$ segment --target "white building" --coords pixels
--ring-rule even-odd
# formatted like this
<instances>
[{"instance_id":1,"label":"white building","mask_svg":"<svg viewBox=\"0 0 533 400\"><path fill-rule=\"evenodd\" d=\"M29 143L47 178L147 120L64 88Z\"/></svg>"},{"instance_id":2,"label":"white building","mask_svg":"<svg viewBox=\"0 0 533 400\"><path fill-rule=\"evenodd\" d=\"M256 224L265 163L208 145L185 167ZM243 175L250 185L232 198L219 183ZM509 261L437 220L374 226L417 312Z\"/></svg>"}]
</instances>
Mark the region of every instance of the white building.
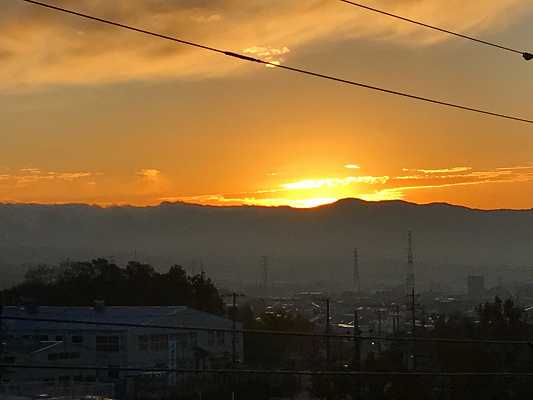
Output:
<instances>
[{"instance_id":1,"label":"white building","mask_svg":"<svg viewBox=\"0 0 533 400\"><path fill-rule=\"evenodd\" d=\"M5 364L23 364L33 366L60 366L66 369L25 369L11 368L1 376L4 382L59 382L67 384L74 382L107 382L142 373L142 371L118 371L118 367L131 369L172 368L194 369L226 367L231 363L233 343L232 322L228 319L182 306L156 307L106 307L101 305L94 307L42 307L36 308L14 307L4 307L2 316L28 318L94 322L102 325L13 320L3 319L2 323L5 346L1 362ZM236 360L243 362L242 334L235 333ZM156 325L161 327L141 327L113 326L111 323L143 325ZM180 329L179 327L209 328L214 330ZM241 323L236 323L237 330L242 329ZM177 329L166 329L162 327L171 326ZM75 366L81 366L86 368L76 370ZM172 375L168 380L172 384Z\"/></svg>"}]
</instances>

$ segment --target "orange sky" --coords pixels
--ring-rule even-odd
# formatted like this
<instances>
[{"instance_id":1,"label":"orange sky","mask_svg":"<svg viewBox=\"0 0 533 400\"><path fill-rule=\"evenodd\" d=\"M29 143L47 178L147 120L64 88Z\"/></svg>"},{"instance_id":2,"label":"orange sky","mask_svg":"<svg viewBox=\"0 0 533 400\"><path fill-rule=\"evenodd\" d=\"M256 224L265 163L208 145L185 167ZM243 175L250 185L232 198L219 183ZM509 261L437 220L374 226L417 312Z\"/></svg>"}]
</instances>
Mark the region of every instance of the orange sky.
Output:
<instances>
[{"instance_id":1,"label":"orange sky","mask_svg":"<svg viewBox=\"0 0 533 400\"><path fill-rule=\"evenodd\" d=\"M219 205L244 204L312 206L351 196L369 200L402 199L422 203L440 201L481 208L533 208L533 128L527 125L414 102L233 60L34 8L16 0L8 0L0 17L0 122L0 201L15 202L126 204L144 205L177 200ZM85 0L74 2L48 0L53 3L211 45L354 80L520 116L533 117L533 65L516 56L449 37L328 0L293 1L279 0L241 2L232 0L166 2L159 0ZM533 6L518 0L485 1L427 0L423 2L384 0L368 4L526 50L533 35Z\"/></svg>"}]
</instances>

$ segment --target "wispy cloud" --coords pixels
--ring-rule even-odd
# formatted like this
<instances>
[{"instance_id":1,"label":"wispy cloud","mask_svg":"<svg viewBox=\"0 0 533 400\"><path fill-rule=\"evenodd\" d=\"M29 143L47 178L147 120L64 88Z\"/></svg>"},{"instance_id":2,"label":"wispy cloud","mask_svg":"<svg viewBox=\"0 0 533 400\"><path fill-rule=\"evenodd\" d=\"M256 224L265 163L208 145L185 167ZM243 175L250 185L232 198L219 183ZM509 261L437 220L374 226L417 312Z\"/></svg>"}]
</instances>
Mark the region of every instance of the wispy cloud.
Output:
<instances>
[{"instance_id":1,"label":"wispy cloud","mask_svg":"<svg viewBox=\"0 0 533 400\"><path fill-rule=\"evenodd\" d=\"M453 173L464 172L472 170L472 168L470 167L466 167L461 166L457 167L453 167L437 169L415 169L403 168L402 170L405 172L410 172L412 171L421 173L426 174L449 174Z\"/></svg>"},{"instance_id":2,"label":"wispy cloud","mask_svg":"<svg viewBox=\"0 0 533 400\"><path fill-rule=\"evenodd\" d=\"M346 164L344 167L344 168L349 169L360 169L360 166L356 164Z\"/></svg>"},{"instance_id":3,"label":"wispy cloud","mask_svg":"<svg viewBox=\"0 0 533 400\"><path fill-rule=\"evenodd\" d=\"M198 15L192 16L190 17L192 21L199 23L209 23L218 22L222 20L223 18L221 15L217 14L212 14L207 16L203 15Z\"/></svg>"},{"instance_id":4,"label":"wispy cloud","mask_svg":"<svg viewBox=\"0 0 533 400\"><path fill-rule=\"evenodd\" d=\"M533 164L527 164L529 165L516 166L506 167L502 167L496 168L496 170L505 171L512 171L529 170L533 170Z\"/></svg>"},{"instance_id":5,"label":"wispy cloud","mask_svg":"<svg viewBox=\"0 0 533 400\"><path fill-rule=\"evenodd\" d=\"M460 168L455 169L434 170L413 170L416 171L420 171L420 174L404 175L400 175L393 178L395 180L404 180L402 181L411 180L417 181L424 180L453 180L460 179L483 180L487 180L507 176L514 175L517 169L501 168L497 168L493 170L479 171L472 171L472 168L458 169ZM454 173L454 171L466 171L463 173ZM519 168L524 171L528 168ZM533 166L529 168L533 170ZM406 169L402 170L406 172Z\"/></svg>"},{"instance_id":6,"label":"wispy cloud","mask_svg":"<svg viewBox=\"0 0 533 400\"><path fill-rule=\"evenodd\" d=\"M22 173L35 174L39 174L41 173L40 169L34 168L22 168L24 169L20 169L21 174Z\"/></svg>"},{"instance_id":7,"label":"wispy cloud","mask_svg":"<svg viewBox=\"0 0 533 400\"><path fill-rule=\"evenodd\" d=\"M138 171L137 170L137 175L143 178L149 179L151 180L156 179L161 175L161 171L157 169L149 168L147 169L142 169Z\"/></svg>"},{"instance_id":8,"label":"wispy cloud","mask_svg":"<svg viewBox=\"0 0 533 400\"><path fill-rule=\"evenodd\" d=\"M281 48L271 48L267 47L253 46L254 47L247 48L243 50L243 53L259 58L270 63L265 66L269 67L273 67L275 66L270 64L280 65L284 61L284 57L281 56L290 52L289 48L285 46Z\"/></svg>"},{"instance_id":9,"label":"wispy cloud","mask_svg":"<svg viewBox=\"0 0 533 400\"><path fill-rule=\"evenodd\" d=\"M68 172L64 173L57 173L56 176L59 179L70 181L82 178L85 178L93 176L93 174L89 172Z\"/></svg>"},{"instance_id":10,"label":"wispy cloud","mask_svg":"<svg viewBox=\"0 0 533 400\"><path fill-rule=\"evenodd\" d=\"M341 186L346 186L359 183L370 184L384 184L389 180L389 176L349 176L351 177L335 178L309 179L286 183L281 185L282 188L288 190L317 189L325 187L331 188Z\"/></svg>"},{"instance_id":11,"label":"wispy cloud","mask_svg":"<svg viewBox=\"0 0 533 400\"><path fill-rule=\"evenodd\" d=\"M0 181L5 185L11 185L14 187L21 186L25 186L42 182L49 182L70 181L79 180L85 178L94 177L99 174L84 171L80 172L73 172L69 171L65 172L50 171L46 171L36 168L22 168L12 173L8 173L0 175Z\"/></svg>"},{"instance_id":12,"label":"wispy cloud","mask_svg":"<svg viewBox=\"0 0 533 400\"><path fill-rule=\"evenodd\" d=\"M376 195L381 195L385 197L397 196L397 198L405 198L405 192L416 190L421 190L481 185L491 184L514 183L521 183L533 181L533 165L530 166L504 167L495 168L491 170L475 171L471 168L461 169L467 173L460 174L452 173L445 175L434 175L444 171L448 172L459 171L458 167L446 169L434 172L438 170L415 170L418 171L434 171L431 173L421 175L399 176L392 178L398 181L418 181L425 180L425 183L416 184L383 189Z\"/></svg>"}]
</instances>

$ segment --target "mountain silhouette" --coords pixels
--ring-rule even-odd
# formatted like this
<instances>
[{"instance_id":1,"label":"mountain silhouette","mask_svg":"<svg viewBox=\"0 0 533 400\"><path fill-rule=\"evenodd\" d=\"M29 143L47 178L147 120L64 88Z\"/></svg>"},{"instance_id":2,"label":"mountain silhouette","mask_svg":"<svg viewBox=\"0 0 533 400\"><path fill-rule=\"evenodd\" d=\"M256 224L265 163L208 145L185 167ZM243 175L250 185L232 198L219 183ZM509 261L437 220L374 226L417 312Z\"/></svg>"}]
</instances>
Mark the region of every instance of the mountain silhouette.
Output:
<instances>
[{"instance_id":1,"label":"mountain silhouette","mask_svg":"<svg viewBox=\"0 0 533 400\"><path fill-rule=\"evenodd\" d=\"M272 281L329 281L350 286L353 248L358 247L363 287L402 283L405 262L408 230L413 232L417 280L421 282L462 282L466 274L474 272L513 278L513 271L521 271L520 279L527 275L527 267L533 265L533 210L503 210L485 211L439 203L419 205L401 201L368 202L356 199L344 199L332 204L310 209L245 206L219 207L179 203L164 203L152 207L68 205L0 204L0 267L5 274L4 284L20 277L26 265L105 257L124 262L137 258L165 270L175 262L193 269L202 267L214 278L223 281L256 282L259 278L259 258L268 255Z\"/></svg>"}]
</instances>

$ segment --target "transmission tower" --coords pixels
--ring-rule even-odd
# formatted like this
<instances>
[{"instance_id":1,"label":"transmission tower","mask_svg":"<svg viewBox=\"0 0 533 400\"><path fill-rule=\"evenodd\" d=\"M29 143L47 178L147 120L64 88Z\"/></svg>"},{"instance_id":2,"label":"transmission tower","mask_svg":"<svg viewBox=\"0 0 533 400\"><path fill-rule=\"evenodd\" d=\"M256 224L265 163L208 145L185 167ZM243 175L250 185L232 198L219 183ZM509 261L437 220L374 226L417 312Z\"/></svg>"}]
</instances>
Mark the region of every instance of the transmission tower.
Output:
<instances>
[{"instance_id":1,"label":"transmission tower","mask_svg":"<svg viewBox=\"0 0 533 400\"><path fill-rule=\"evenodd\" d=\"M265 295L267 292L268 286L269 270L268 272L269 263L268 256L262 256L260 262L261 266L262 280L262 284Z\"/></svg>"},{"instance_id":2,"label":"transmission tower","mask_svg":"<svg viewBox=\"0 0 533 400\"><path fill-rule=\"evenodd\" d=\"M410 230L408 233L408 241L407 262L406 275L405 279L406 287L406 293L411 294L415 287L415 274L414 265L413 244L412 233Z\"/></svg>"},{"instance_id":3,"label":"transmission tower","mask_svg":"<svg viewBox=\"0 0 533 400\"><path fill-rule=\"evenodd\" d=\"M353 272L353 290L358 293L361 291L360 277L359 268L359 262L358 249L356 248L354 249Z\"/></svg>"}]
</instances>

